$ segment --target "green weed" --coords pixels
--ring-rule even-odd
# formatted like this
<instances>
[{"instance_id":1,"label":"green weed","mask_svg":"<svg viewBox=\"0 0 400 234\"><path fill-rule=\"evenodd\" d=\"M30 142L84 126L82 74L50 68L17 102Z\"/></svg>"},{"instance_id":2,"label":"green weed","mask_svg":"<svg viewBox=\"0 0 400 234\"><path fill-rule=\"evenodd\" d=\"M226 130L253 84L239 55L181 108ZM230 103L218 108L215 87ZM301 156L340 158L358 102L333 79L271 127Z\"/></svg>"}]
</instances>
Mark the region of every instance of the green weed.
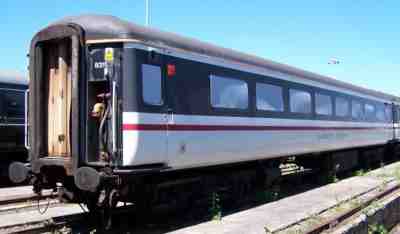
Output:
<instances>
[{"instance_id":1,"label":"green weed","mask_svg":"<svg viewBox=\"0 0 400 234\"><path fill-rule=\"evenodd\" d=\"M355 171L353 175L356 176L364 176L366 173L366 171L362 169L358 169L360 170Z\"/></svg>"},{"instance_id":2,"label":"green weed","mask_svg":"<svg viewBox=\"0 0 400 234\"><path fill-rule=\"evenodd\" d=\"M369 225L368 232L368 234L387 234L389 233L387 229L381 224L372 224L374 225Z\"/></svg>"},{"instance_id":3,"label":"green weed","mask_svg":"<svg viewBox=\"0 0 400 234\"><path fill-rule=\"evenodd\" d=\"M211 197L211 204L210 209L209 209L212 220L221 220L222 218L222 211L220 202L220 198L218 193L214 192Z\"/></svg>"}]
</instances>

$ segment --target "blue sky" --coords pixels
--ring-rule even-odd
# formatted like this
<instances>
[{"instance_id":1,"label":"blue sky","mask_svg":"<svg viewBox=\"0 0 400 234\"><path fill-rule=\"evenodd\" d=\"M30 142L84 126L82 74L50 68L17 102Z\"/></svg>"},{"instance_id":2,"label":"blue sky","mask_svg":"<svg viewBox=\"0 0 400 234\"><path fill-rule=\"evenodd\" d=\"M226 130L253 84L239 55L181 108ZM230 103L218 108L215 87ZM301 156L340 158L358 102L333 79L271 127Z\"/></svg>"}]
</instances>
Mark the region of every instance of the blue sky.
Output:
<instances>
[{"instance_id":1,"label":"blue sky","mask_svg":"<svg viewBox=\"0 0 400 234\"><path fill-rule=\"evenodd\" d=\"M386 92L400 96L400 1L391 0L385 1L360 0L300 1L283 0L279 1L254 0L250 1L236 0L227 1L209 0L169 0L151 0L151 25L161 29L174 32L263 57L322 74L332 76L338 79L358 85ZM65 16L88 13L111 14L141 24L145 24L145 0L40 0L36 1L2 0L1 26L0 65L0 70L16 70L26 73L27 61L26 56L29 46L29 42L34 33L51 22ZM342 62L338 65L328 65L330 57L337 57Z\"/></svg>"}]
</instances>

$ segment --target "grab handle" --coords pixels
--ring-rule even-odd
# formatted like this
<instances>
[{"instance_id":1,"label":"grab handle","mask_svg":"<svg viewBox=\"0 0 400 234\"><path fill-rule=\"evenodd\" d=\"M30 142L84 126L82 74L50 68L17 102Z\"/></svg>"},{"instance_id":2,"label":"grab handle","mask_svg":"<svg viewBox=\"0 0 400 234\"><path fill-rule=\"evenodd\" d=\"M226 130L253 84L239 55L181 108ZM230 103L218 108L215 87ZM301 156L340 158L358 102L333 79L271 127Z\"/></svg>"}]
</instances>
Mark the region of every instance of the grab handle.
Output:
<instances>
[{"instance_id":1,"label":"grab handle","mask_svg":"<svg viewBox=\"0 0 400 234\"><path fill-rule=\"evenodd\" d=\"M117 112L117 82L114 80L112 83L112 151L114 155L117 153Z\"/></svg>"},{"instance_id":2,"label":"grab handle","mask_svg":"<svg viewBox=\"0 0 400 234\"><path fill-rule=\"evenodd\" d=\"M24 144L26 149L28 150L30 149L29 140L29 127L28 122L29 124L28 118L29 100L29 90L28 88L25 92L25 101L24 106L25 104L24 121Z\"/></svg>"}]
</instances>

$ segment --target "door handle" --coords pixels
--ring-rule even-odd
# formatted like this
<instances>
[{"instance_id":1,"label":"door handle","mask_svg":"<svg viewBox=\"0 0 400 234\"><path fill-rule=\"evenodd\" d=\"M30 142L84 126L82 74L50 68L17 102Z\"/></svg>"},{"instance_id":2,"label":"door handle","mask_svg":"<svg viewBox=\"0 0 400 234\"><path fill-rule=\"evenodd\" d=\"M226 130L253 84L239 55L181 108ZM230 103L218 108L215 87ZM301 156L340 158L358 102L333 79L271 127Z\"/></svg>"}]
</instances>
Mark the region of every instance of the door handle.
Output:
<instances>
[{"instance_id":1,"label":"door handle","mask_svg":"<svg viewBox=\"0 0 400 234\"><path fill-rule=\"evenodd\" d=\"M30 149L29 138L29 129L28 122L29 124L28 117L28 112L29 104L28 100L29 96L29 89L25 91L25 102L24 125L24 134L25 132L24 140L25 148L29 150Z\"/></svg>"},{"instance_id":2,"label":"door handle","mask_svg":"<svg viewBox=\"0 0 400 234\"><path fill-rule=\"evenodd\" d=\"M117 84L115 80L112 83L112 151L114 156L117 152L117 111L118 110L117 105Z\"/></svg>"}]
</instances>

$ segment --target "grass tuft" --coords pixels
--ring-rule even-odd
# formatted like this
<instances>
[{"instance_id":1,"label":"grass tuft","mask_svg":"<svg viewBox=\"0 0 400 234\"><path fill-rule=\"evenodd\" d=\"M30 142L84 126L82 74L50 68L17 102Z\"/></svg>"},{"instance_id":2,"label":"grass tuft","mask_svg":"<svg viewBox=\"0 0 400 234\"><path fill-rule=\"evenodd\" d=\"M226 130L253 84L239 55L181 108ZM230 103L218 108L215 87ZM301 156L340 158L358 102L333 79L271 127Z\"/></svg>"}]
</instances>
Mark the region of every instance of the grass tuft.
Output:
<instances>
[{"instance_id":1,"label":"grass tuft","mask_svg":"<svg viewBox=\"0 0 400 234\"><path fill-rule=\"evenodd\" d=\"M213 191L211 198L211 205L209 210L210 212L211 218L212 220L216 220L220 221L222 218L222 211L220 203L220 198L218 193L214 192Z\"/></svg>"}]
</instances>

